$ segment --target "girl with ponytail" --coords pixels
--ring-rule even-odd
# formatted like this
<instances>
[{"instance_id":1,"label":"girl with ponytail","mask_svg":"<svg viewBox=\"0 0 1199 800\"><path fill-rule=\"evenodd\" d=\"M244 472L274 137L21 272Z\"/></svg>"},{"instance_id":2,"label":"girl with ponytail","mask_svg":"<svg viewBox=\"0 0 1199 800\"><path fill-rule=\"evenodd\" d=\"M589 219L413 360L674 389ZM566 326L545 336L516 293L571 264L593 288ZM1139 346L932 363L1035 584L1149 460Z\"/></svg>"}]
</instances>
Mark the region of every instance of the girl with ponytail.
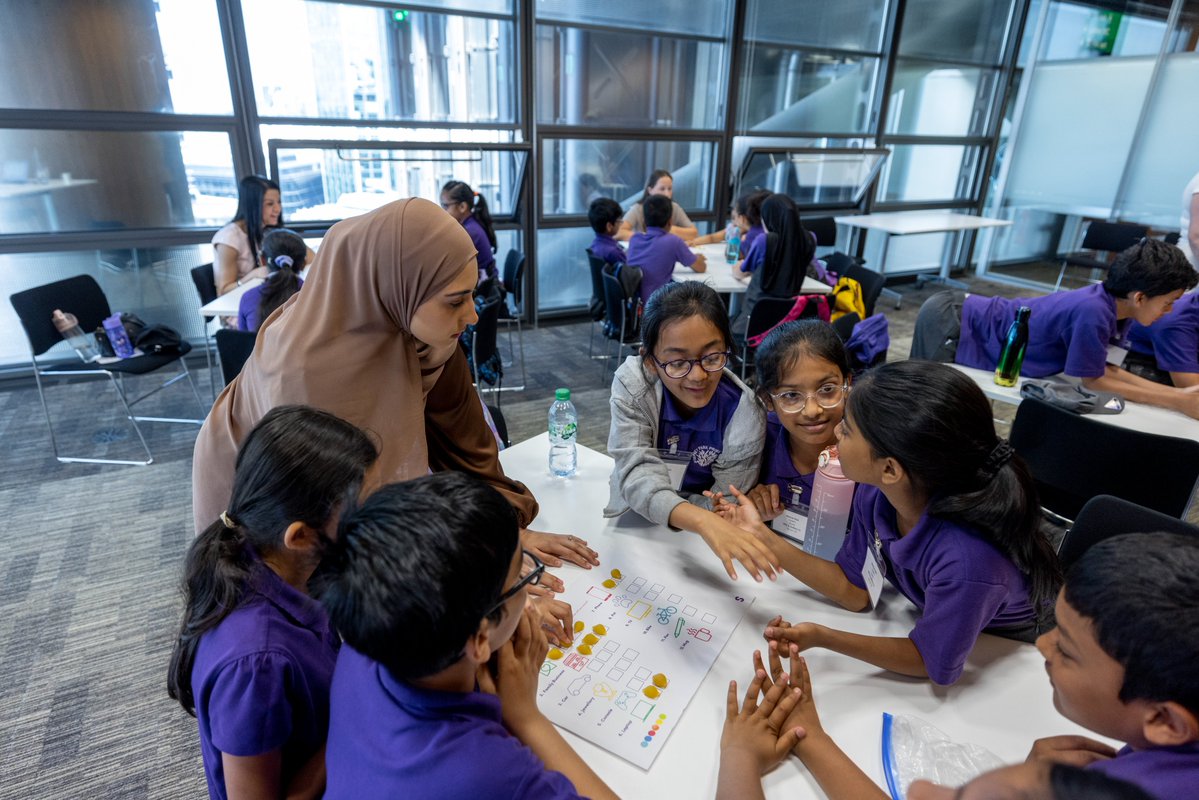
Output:
<instances>
[{"instance_id":1,"label":"girl with ponytail","mask_svg":"<svg viewBox=\"0 0 1199 800\"><path fill-rule=\"evenodd\" d=\"M491 215L485 198L464 182L452 179L441 190L441 207L463 226L470 236L476 248L480 284L489 279L499 279L494 253L498 245Z\"/></svg>"},{"instance_id":2,"label":"girl with ponytail","mask_svg":"<svg viewBox=\"0 0 1199 800\"><path fill-rule=\"evenodd\" d=\"M838 433L839 456L844 475L858 482L849 534L833 563L802 553L785 565L793 575L851 611L862 611L871 604L866 576L880 575L924 612L906 639L852 634L809 623L791 625L776 617L765 632L785 653L793 642L800 648L825 647L905 675L928 677L940 685L956 682L980 632L1032 642L1044 624L1062 578L1056 555L1041 530L1039 505L1030 472L1006 441L996 436L989 403L974 382L951 367L923 360L890 363L864 374L853 386ZM763 536L774 536L760 522L754 504L738 494L737 523Z\"/></svg>"},{"instance_id":3,"label":"girl with ponytail","mask_svg":"<svg viewBox=\"0 0 1199 800\"><path fill-rule=\"evenodd\" d=\"M261 255L262 264L269 272L264 282L244 293L239 301L238 330L256 331L264 320L302 287L303 282L299 275L304 266L308 248L299 234L289 229L277 229L267 233L263 240Z\"/></svg>"},{"instance_id":4,"label":"girl with ponytail","mask_svg":"<svg viewBox=\"0 0 1199 800\"><path fill-rule=\"evenodd\" d=\"M355 500L366 470L378 453L364 432L333 415L304 406L280 406L267 413L247 437L238 454L232 494L226 511L194 540L186 557L183 582L184 612L168 673L168 694L198 720L203 761L211 797L320 795L324 785L324 749L329 717L329 689L339 641L320 605L307 594L307 584L335 532L338 513Z\"/></svg>"}]
</instances>

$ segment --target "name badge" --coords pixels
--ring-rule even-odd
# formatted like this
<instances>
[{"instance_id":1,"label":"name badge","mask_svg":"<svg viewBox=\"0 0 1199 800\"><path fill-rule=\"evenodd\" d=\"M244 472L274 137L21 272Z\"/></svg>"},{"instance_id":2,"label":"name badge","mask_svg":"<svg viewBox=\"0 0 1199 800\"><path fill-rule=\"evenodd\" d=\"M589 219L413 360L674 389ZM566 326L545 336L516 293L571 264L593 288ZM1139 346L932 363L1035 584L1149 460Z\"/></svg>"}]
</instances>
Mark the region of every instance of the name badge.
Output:
<instances>
[{"instance_id":1,"label":"name badge","mask_svg":"<svg viewBox=\"0 0 1199 800\"><path fill-rule=\"evenodd\" d=\"M1129 352L1127 349L1115 344L1108 345L1106 363L1118 367L1122 366Z\"/></svg>"},{"instance_id":2,"label":"name badge","mask_svg":"<svg viewBox=\"0 0 1199 800\"><path fill-rule=\"evenodd\" d=\"M805 488L801 485L789 484L788 489L790 493L790 505L795 506L799 506L802 502L802 496Z\"/></svg>"},{"instance_id":3,"label":"name badge","mask_svg":"<svg viewBox=\"0 0 1199 800\"><path fill-rule=\"evenodd\" d=\"M773 530L778 534L800 545L804 542L805 535L808 518L806 513L807 506L785 508L781 515L772 522Z\"/></svg>"},{"instance_id":4,"label":"name badge","mask_svg":"<svg viewBox=\"0 0 1199 800\"><path fill-rule=\"evenodd\" d=\"M680 437L676 435L677 436L672 436L667 439L668 449L669 454L673 456L678 454L678 448Z\"/></svg>"},{"instance_id":5,"label":"name badge","mask_svg":"<svg viewBox=\"0 0 1199 800\"><path fill-rule=\"evenodd\" d=\"M875 536L874 547L868 548L863 564L862 577L868 593L871 608L876 608L880 597L884 582L884 578L880 560L881 543L876 532Z\"/></svg>"}]
</instances>

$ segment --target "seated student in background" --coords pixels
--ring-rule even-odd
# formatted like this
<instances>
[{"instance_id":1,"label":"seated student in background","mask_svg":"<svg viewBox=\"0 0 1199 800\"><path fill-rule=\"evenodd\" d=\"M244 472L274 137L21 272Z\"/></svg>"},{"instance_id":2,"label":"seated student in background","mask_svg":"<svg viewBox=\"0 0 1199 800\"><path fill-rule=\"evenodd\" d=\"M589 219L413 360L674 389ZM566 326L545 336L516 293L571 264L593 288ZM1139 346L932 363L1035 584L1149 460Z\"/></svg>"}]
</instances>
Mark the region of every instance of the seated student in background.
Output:
<instances>
[{"instance_id":1,"label":"seated student in background","mask_svg":"<svg viewBox=\"0 0 1199 800\"><path fill-rule=\"evenodd\" d=\"M721 752L717 800L753 800L764 797L760 776L794 752L830 800L890 800L890 795L878 787L824 731L816 706L806 662L791 646L789 654L789 672L783 670L777 649L770 650L771 679L755 652L755 675L741 709L736 708L735 681L730 687ZM1026 762L989 771L957 787L936 785L924 779L911 782L906 795L907 800L1153 800L1153 796L1133 783L1067 763L1055 763L1031 758ZM764 692L763 701L756 705L758 692Z\"/></svg>"},{"instance_id":2,"label":"seated student in background","mask_svg":"<svg viewBox=\"0 0 1199 800\"><path fill-rule=\"evenodd\" d=\"M730 210L731 221L726 227L713 233L697 237L688 243L692 246L726 242L735 228L740 241L739 258L744 258L750 244L763 233L760 214L762 201L772 193L766 190L757 190L740 195L734 202Z\"/></svg>"},{"instance_id":3,"label":"seated student in background","mask_svg":"<svg viewBox=\"0 0 1199 800\"><path fill-rule=\"evenodd\" d=\"M848 354L840 338L829 324L816 320L801 320L782 324L771 331L757 349L755 361L759 397L768 411L765 443L757 485L745 493L754 504L763 521L773 521L790 508L795 513L811 504L813 480L821 451L837 443L836 429L842 419L851 376ZM772 546L785 568L785 553L794 548L782 538ZM717 486L713 493L718 513L726 504Z\"/></svg>"},{"instance_id":4,"label":"seated student in background","mask_svg":"<svg viewBox=\"0 0 1199 800\"><path fill-rule=\"evenodd\" d=\"M325 798L438 798L442 800L615 797L536 707L537 679L548 648L535 617L526 607L526 587L541 579L542 563L521 578L526 553L521 553L516 513L493 488L458 472L444 472L381 488L340 525L337 544L315 588L344 642L333 681Z\"/></svg>"},{"instance_id":5,"label":"seated student in background","mask_svg":"<svg viewBox=\"0 0 1199 800\"><path fill-rule=\"evenodd\" d=\"M1129 332L1129 341L1131 353L1149 357L1157 371L1168 373L1169 379L1174 386L1182 388L1199 385L1199 292L1189 292L1179 299L1168 314L1150 326L1134 322Z\"/></svg>"},{"instance_id":6,"label":"seated student in background","mask_svg":"<svg viewBox=\"0 0 1199 800\"><path fill-rule=\"evenodd\" d=\"M451 180L443 186L440 199L441 207L464 227L476 248L480 285L489 279L499 280L495 257L497 239L486 199L463 181Z\"/></svg>"},{"instance_id":7,"label":"seated student in background","mask_svg":"<svg viewBox=\"0 0 1199 800\"><path fill-rule=\"evenodd\" d=\"M1021 372L1025 377L1040 378L1061 373L1081 380L1087 388L1119 394L1129 400L1171 408L1193 417L1199 417L1199 395L1148 381L1109 363L1109 347L1123 339L1131 320L1149 327L1159 320L1186 291L1195 286L1199 278L1178 249L1159 240L1146 239L1122 252L1114 261L1103 283L1041 297L1017 299L968 295L963 302L954 292L941 292L929 298L919 312L913 340L912 357L946 361L992 371L997 364L1009 328L1020 306L1030 306L1029 340Z\"/></svg>"},{"instance_id":8,"label":"seated student in background","mask_svg":"<svg viewBox=\"0 0 1199 800\"><path fill-rule=\"evenodd\" d=\"M239 302L238 330L255 331L269 315L302 287L303 282L298 273L302 270L308 248L299 234L289 229L274 229L264 236L260 257L263 265L269 272L263 283L250 289L243 294Z\"/></svg>"},{"instance_id":9,"label":"seated student in background","mask_svg":"<svg viewBox=\"0 0 1199 800\"><path fill-rule=\"evenodd\" d=\"M644 202L652 196L662 196L671 202L671 214L668 220L678 236L688 241L698 235L698 230L679 204L673 202L673 178L668 171L659 169L652 172L648 179L643 195L626 213L616 238L623 241L629 240L634 233L644 233L650 224L644 216Z\"/></svg>"},{"instance_id":10,"label":"seated student in background","mask_svg":"<svg viewBox=\"0 0 1199 800\"><path fill-rule=\"evenodd\" d=\"M987 632L1031 642L1045 620L1061 577L1056 555L1040 529L1040 512L1030 472L1006 442L996 437L989 403L972 379L948 366L920 361L884 364L864 374L852 388L838 433L839 459L845 476L857 482L850 530L833 563L792 547L782 566L799 580L852 612L871 607L868 579L886 580L923 612L908 638L857 635L810 623L791 625L777 617L766 630L767 638L803 650L822 646L885 669L947 685L957 681L980 633ZM739 503L732 518L767 543L778 540L761 522L753 502L735 490Z\"/></svg>"},{"instance_id":11,"label":"seated student in background","mask_svg":"<svg viewBox=\"0 0 1199 800\"><path fill-rule=\"evenodd\" d=\"M628 357L614 374L611 391L611 425L607 449L615 462L610 481L610 498L603 514L611 518L631 509L652 522L697 533L720 558L731 578L737 578L732 561L739 561L759 581L763 572L773 577L777 561L766 544L714 513L704 491L733 484L750 488L757 480L764 430L764 414L751 389L727 369L731 346L727 312L714 289L698 282L668 283L652 295L644 310L641 355ZM671 453L690 454L679 486L672 480L667 462Z\"/></svg>"},{"instance_id":12,"label":"seated student in background","mask_svg":"<svg viewBox=\"0 0 1199 800\"><path fill-rule=\"evenodd\" d=\"M321 607L307 595L307 584L333 536L338 510L356 498L366 470L376 460L376 449L364 432L331 414L304 406L279 406L268 412L247 436L238 453L232 495L226 511L193 541L186 558L184 580L185 608L168 675L168 694L197 718L205 772L211 798L319 797L324 787L324 749L329 718L329 689L340 642Z\"/></svg>"},{"instance_id":13,"label":"seated student in background","mask_svg":"<svg viewBox=\"0 0 1199 800\"><path fill-rule=\"evenodd\" d=\"M706 261L704 256L693 253L683 240L671 232L670 205L667 197L653 196L644 202L647 228L645 232L634 234L629 242L627 263L638 267L642 270L641 299L645 303L657 288L671 282L675 264L681 263L699 273L706 272Z\"/></svg>"},{"instance_id":14,"label":"seated student in background","mask_svg":"<svg viewBox=\"0 0 1199 800\"><path fill-rule=\"evenodd\" d=\"M599 198L591 202L588 211L589 222L596 235L589 248L594 256L609 264L623 264L628 260L625 251L614 237L619 228L623 212L618 203L610 198Z\"/></svg>"}]
</instances>

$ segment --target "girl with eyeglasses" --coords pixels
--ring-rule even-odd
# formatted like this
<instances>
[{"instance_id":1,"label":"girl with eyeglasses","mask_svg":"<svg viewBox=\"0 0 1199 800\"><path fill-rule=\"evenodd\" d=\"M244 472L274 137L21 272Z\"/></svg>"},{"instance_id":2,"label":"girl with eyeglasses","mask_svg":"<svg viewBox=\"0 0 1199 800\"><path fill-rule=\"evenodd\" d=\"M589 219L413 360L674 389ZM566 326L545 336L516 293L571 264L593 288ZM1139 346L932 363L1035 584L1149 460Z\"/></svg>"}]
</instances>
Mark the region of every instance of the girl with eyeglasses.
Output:
<instances>
[{"instance_id":1,"label":"girl with eyeglasses","mask_svg":"<svg viewBox=\"0 0 1199 800\"><path fill-rule=\"evenodd\" d=\"M751 390L726 369L733 345L727 313L715 290L699 282L668 283L655 291L644 308L641 355L629 357L615 372L611 392L611 425L607 450L615 461L605 516L614 517L631 509L652 522L698 533L723 562L730 577L738 577L732 561L739 561L757 581L764 574L774 579L777 559L759 539L713 513L710 499L703 494L715 486L750 487L756 483L764 433L764 413ZM668 462L686 459L680 483L673 482Z\"/></svg>"},{"instance_id":2,"label":"girl with eyeglasses","mask_svg":"<svg viewBox=\"0 0 1199 800\"><path fill-rule=\"evenodd\" d=\"M996 436L989 402L973 380L951 367L921 360L886 364L860 376L849 395L837 434L840 463L845 476L857 482L850 531L832 563L793 548L782 566L796 578L850 611L863 611L872 606L886 581L923 612L907 637L858 635L807 622L790 624L777 617L766 628L765 637L781 652L823 647L891 671L948 685L957 681L980 633L987 632L1031 643L1046 625L1061 578L1057 557L1041 529L1040 510L1031 474L1006 441ZM762 524L754 503L737 490L737 522L766 541L778 538Z\"/></svg>"},{"instance_id":3,"label":"girl with eyeglasses","mask_svg":"<svg viewBox=\"0 0 1199 800\"><path fill-rule=\"evenodd\" d=\"M495 253L498 243L488 205L484 197L463 181L451 180L444 185L441 191L440 202L442 208L461 224L470 236L476 249L480 284L490 279L498 280L499 276L496 264Z\"/></svg>"}]
</instances>

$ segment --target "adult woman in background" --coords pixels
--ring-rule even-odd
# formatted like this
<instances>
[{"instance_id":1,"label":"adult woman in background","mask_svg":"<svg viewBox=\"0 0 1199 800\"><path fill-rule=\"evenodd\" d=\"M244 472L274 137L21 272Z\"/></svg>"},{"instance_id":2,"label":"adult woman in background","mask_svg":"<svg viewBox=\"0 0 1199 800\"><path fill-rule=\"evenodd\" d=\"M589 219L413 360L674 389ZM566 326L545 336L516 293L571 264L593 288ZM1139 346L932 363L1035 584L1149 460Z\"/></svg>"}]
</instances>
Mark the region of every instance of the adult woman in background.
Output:
<instances>
[{"instance_id":1,"label":"adult woman in background","mask_svg":"<svg viewBox=\"0 0 1199 800\"><path fill-rule=\"evenodd\" d=\"M635 233L644 233L646 229L645 219L642 204L651 195L662 195L672 199L672 216L669 231L688 242L698 236L698 230L679 204L673 201L673 178L670 172L658 168L649 175L643 196L626 212L620 229L616 236L617 240L627 240Z\"/></svg>"},{"instance_id":2,"label":"adult woman in background","mask_svg":"<svg viewBox=\"0 0 1199 800\"><path fill-rule=\"evenodd\" d=\"M251 278L267 278L268 269L260 264L259 256L264 236L269 229L284 227L280 186L274 181L256 174L242 178L238 185L238 207L233 220L218 231L212 239L215 253L214 262L214 280L218 295L224 295ZM316 255L309 247L305 262L297 269L302 269Z\"/></svg>"},{"instance_id":3,"label":"adult woman in background","mask_svg":"<svg viewBox=\"0 0 1199 800\"><path fill-rule=\"evenodd\" d=\"M499 462L497 443L484 418L457 338L477 317L471 297L478 278L475 250L467 233L452 217L428 201L407 198L337 224L327 234L302 291L294 295L260 327L254 350L239 376L222 391L198 435L193 468L193 511L198 531L223 511L231 493L236 453L242 439L271 408L284 404L306 404L334 414L376 436L381 455L366 475L363 492L435 471L458 470L482 479L501 492L515 508L522 528L522 546L556 567L563 558L585 567L598 563L594 552L579 538L526 530L539 508L526 486L505 476Z\"/></svg>"}]
</instances>

